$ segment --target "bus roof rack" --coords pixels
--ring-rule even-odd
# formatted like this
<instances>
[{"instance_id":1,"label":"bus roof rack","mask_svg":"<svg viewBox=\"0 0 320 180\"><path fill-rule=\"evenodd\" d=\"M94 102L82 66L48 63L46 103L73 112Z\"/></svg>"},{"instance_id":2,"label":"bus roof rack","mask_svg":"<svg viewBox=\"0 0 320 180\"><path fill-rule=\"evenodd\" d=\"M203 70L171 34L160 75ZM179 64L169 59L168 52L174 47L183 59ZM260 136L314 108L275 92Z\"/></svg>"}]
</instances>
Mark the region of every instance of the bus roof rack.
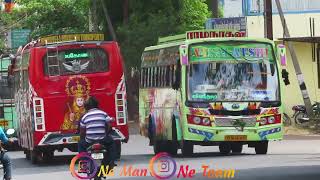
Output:
<instances>
[{"instance_id":1,"label":"bus roof rack","mask_svg":"<svg viewBox=\"0 0 320 180\"><path fill-rule=\"evenodd\" d=\"M177 35L164 37L161 38L161 36L158 40L158 44L162 44L166 43L177 42L184 41L185 39L185 34L181 34Z\"/></svg>"}]
</instances>

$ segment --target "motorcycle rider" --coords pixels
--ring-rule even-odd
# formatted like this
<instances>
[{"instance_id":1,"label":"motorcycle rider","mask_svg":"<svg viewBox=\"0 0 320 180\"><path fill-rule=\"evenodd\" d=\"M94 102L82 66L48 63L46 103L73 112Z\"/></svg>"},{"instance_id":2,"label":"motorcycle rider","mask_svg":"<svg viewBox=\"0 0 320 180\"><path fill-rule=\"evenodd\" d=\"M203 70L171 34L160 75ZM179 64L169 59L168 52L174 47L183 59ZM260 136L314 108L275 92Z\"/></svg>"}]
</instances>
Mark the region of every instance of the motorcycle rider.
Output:
<instances>
[{"instance_id":1,"label":"motorcycle rider","mask_svg":"<svg viewBox=\"0 0 320 180\"><path fill-rule=\"evenodd\" d=\"M105 146L107 149L108 154L109 166L112 168L117 165L114 163L116 156L116 148L115 143L109 133L112 130L110 122L114 119L110 117L106 113L98 108L99 104L95 97L91 96L85 103L84 105L86 112L82 117L80 121L80 140L78 144L78 149L79 153L82 152L86 152L87 148L94 143L98 142Z\"/></svg>"},{"instance_id":2,"label":"motorcycle rider","mask_svg":"<svg viewBox=\"0 0 320 180\"><path fill-rule=\"evenodd\" d=\"M11 172L12 166L11 161L9 157L1 145L0 150L1 152L0 156L0 160L3 165L4 177L5 180L9 180L13 177L11 177ZM7 137L2 128L0 126L0 139L1 143L5 143L3 144L9 143L13 143L13 139Z\"/></svg>"}]
</instances>

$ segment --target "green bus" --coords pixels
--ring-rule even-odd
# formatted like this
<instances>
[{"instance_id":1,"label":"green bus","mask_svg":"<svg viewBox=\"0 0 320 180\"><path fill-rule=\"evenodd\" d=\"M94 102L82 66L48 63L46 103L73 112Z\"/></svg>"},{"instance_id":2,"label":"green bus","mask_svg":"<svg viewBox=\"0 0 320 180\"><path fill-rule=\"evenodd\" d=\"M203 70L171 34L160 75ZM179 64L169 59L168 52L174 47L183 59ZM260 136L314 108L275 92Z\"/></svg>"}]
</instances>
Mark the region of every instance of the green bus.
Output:
<instances>
[{"instance_id":1,"label":"green bus","mask_svg":"<svg viewBox=\"0 0 320 180\"><path fill-rule=\"evenodd\" d=\"M177 154L177 150L181 149L183 156L193 155L194 145L209 146L219 146L220 153L224 154L235 153L241 153L244 145L254 148L257 154L266 154L268 150L268 142L274 140L281 140L283 136L283 125L282 121L283 109L283 103L281 94L283 85L280 74L281 66L285 60L285 55L278 52L285 52L284 47L276 47L273 41L266 39L247 38L236 32L202 30L189 32L183 35L160 38L158 45L146 47L142 55L141 74L139 93L139 112L140 134L148 138L155 153L162 152L167 152L173 155Z\"/></svg>"},{"instance_id":2,"label":"green bus","mask_svg":"<svg viewBox=\"0 0 320 180\"><path fill-rule=\"evenodd\" d=\"M11 61L9 57L2 58L0 55L0 126L5 130L9 129L13 129L17 130L17 118L15 108L14 100L14 96L12 88L8 87L8 68L11 63Z\"/></svg>"}]
</instances>

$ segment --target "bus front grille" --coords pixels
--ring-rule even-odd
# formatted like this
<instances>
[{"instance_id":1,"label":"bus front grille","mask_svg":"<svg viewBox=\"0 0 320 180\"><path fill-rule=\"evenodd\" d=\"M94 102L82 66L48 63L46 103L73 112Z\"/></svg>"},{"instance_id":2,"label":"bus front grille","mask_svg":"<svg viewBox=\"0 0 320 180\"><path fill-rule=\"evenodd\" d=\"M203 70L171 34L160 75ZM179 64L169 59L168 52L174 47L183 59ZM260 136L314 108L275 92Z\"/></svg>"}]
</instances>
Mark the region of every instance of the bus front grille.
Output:
<instances>
[{"instance_id":1,"label":"bus front grille","mask_svg":"<svg viewBox=\"0 0 320 180\"><path fill-rule=\"evenodd\" d=\"M256 124L256 119L255 117L245 118L239 118L223 117L216 117L215 120L215 125L221 127L235 127L239 126L239 123L236 122L243 122L245 123L245 127L254 127Z\"/></svg>"}]
</instances>

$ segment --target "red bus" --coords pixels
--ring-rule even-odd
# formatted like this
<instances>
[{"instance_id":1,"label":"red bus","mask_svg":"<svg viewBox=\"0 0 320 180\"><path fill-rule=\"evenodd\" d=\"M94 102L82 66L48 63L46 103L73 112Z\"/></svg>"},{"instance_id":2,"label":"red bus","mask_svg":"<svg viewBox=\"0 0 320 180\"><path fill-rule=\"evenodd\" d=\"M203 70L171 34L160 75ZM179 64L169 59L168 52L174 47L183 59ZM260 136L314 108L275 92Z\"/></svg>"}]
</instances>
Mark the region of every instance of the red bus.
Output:
<instances>
[{"instance_id":1,"label":"red bus","mask_svg":"<svg viewBox=\"0 0 320 180\"><path fill-rule=\"evenodd\" d=\"M44 37L28 44L19 50L15 58L12 62L9 72L11 72L11 80L14 87L15 100L18 117L18 137L20 146L25 150L26 158L31 160L34 163L42 159L51 159L54 155L55 150L62 151L66 148L73 152L77 152L77 142L79 141L78 126L81 115L85 112L84 106L84 101L91 95L96 97L99 101L100 108L116 119L112 123L117 146L119 159L121 152L121 143L128 141L129 137L127 119L126 92L124 76L123 61L117 42L109 41L104 41L104 34L70 34L68 35L56 35Z\"/></svg>"}]
</instances>

